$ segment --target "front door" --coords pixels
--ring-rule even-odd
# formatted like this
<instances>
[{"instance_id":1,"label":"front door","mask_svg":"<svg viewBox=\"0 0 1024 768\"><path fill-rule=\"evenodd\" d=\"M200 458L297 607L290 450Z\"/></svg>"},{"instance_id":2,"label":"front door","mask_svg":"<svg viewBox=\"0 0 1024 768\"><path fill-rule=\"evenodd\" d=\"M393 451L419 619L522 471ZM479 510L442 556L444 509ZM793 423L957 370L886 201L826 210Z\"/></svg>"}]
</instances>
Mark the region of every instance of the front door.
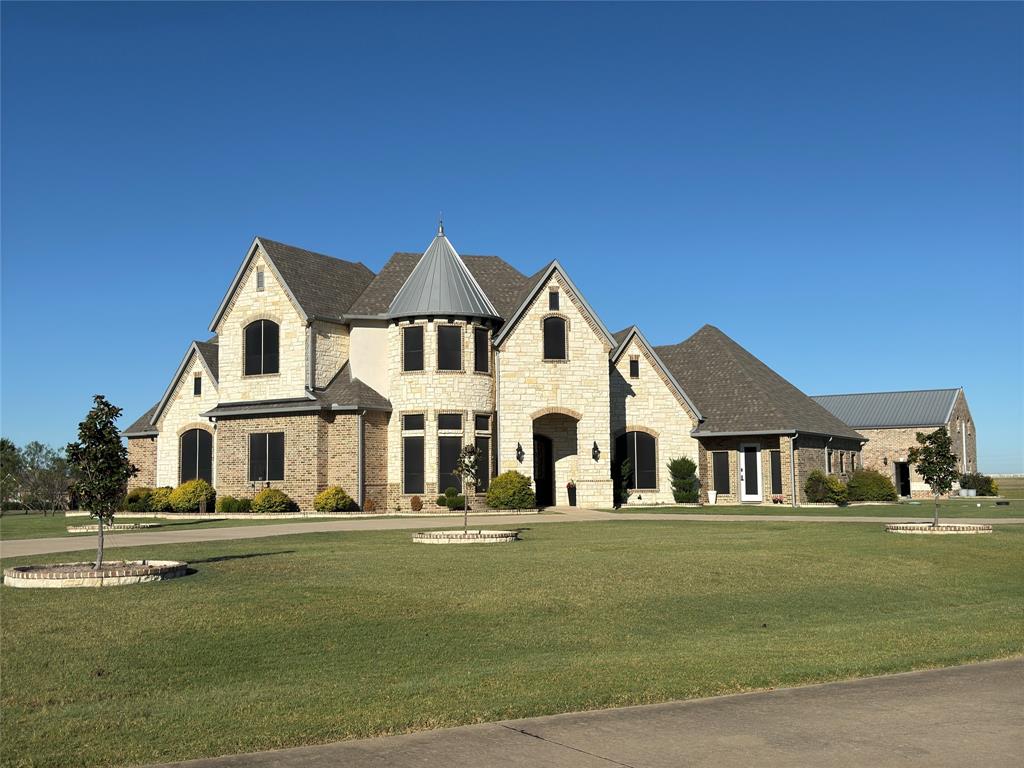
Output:
<instances>
[{"instance_id":1,"label":"front door","mask_svg":"<svg viewBox=\"0 0 1024 768\"><path fill-rule=\"evenodd\" d=\"M908 462L895 462L894 467L895 465L896 484L899 495L906 497L911 496L910 473Z\"/></svg>"},{"instance_id":2,"label":"front door","mask_svg":"<svg viewBox=\"0 0 1024 768\"><path fill-rule=\"evenodd\" d=\"M760 447L756 445L740 445L739 465L740 500L746 502L762 502L762 485Z\"/></svg>"},{"instance_id":3,"label":"front door","mask_svg":"<svg viewBox=\"0 0 1024 768\"><path fill-rule=\"evenodd\" d=\"M534 470L534 477L536 492L536 499L538 507L554 506L554 471L552 445L551 439L542 435L535 434L533 440Z\"/></svg>"}]
</instances>

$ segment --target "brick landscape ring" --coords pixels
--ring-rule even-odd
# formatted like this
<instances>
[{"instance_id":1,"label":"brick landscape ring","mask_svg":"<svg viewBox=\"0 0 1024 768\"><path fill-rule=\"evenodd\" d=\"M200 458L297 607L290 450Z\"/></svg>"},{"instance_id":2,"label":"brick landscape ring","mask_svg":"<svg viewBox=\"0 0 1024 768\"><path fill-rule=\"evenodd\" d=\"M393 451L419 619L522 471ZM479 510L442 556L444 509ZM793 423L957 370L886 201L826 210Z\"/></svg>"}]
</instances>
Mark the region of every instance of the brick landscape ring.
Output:
<instances>
[{"instance_id":1,"label":"brick landscape ring","mask_svg":"<svg viewBox=\"0 0 1024 768\"><path fill-rule=\"evenodd\" d=\"M95 569L93 563L88 562L17 566L6 568L3 573L5 585L18 588L61 588L121 586L170 579L186 575L188 563L181 561L147 560L105 562L100 570Z\"/></svg>"},{"instance_id":2,"label":"brick landscape ring","mask_svg":"<svg viewBox=\"0 0 1024 768\"><path fill-rule=\"evenodd\" d=\"M510 543L517 540L519 534L515 531L499 530L446 530L444 531L416 532L413 536L413 542L428 544L477 544Z\"/></svg>"},{"instance_id":3,"label":"brick landscape ring","mask_svg":"<svg viewBox=\"0 0 1024 768\"><path fill-rule=\"evenodd\" d=\"M888 524L884 527L887 532L903 534L945 535L956 534L983 534L992 533L992 526L987 524L940 524L936 526L931 523L899 523L895 524Z\"/></svg>"}]
</instances>

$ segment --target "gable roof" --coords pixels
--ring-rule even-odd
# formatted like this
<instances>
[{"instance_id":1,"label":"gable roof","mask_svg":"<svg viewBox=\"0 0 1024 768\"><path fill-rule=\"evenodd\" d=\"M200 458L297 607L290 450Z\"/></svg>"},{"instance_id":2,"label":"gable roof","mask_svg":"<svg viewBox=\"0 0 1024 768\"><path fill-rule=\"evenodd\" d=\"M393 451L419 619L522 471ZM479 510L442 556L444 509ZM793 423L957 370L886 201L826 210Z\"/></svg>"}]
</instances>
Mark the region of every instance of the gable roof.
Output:
<instances>
[{"instance_id":1,"label":"gable roof","mask_svg":"<svg viewBox=\"0 0 1024 768\"><path fill-rule=\"evenodd\" d=\"M928 390L846 394L817 396L813 399L841 420L855 428L883 428L921 426L941 426L948 423L960 388Z\"/></svg>"},{"instance_id":2,"label":"gable roof","mask_svg":"<svg viewBox=\"0 0 1024 768\"><path fill-rule=\"evenodd\" d=\"M216 387L218 380L218 372L217 365L219 361L219 346L208 342L193 341L189 346L185 354L164 394L151 414L149 423L154 426L167 405L180 379L187 369L194 355L198 356L202 364Z\"/></svg>"},{"instance_id":3,"label":"gable roof","mask_svg":"<svg viewBox=\"0 0 1024 768\"><path fill-rule=\"evenodd\" d=\"M729 435L804 432L863 440L864 438L759 360L714 326L706 325L680 344L655 347L658 354L699 408L704 419L693 435Z\"/></svg>"},{"instance_id":4,"label":"gable roof","mask_svg":"<svg viewBox=\"0 0 1024 768\"><path fill-rule=\"evenodd\" d=\"M219 368L219 347L217 343L195 341L194 345L204 361L205 365L215 384L218 384Z\"/></svg>"},{"instance_id":5,"label":"gable roof","mask_svg":"<svg viewBox=\"0 0 1024 768\"><path fill-rule=\"evenodd\" d=\"M636 325L632 325L627 328L613 334L613 338L618 342L618 346L612 351L611 360L613 366L619 360L634 338L648 351L657 366L673 388L688 406L697 420L702 421L703 417L699 409L680 384L661 358Z\"/></svg>"},{"instance_id":6,"label":"gable roof","mask_svg":"<svg viewBox=\"0 0 1024 768\"><path fill-rule=\"evenodd\" d=\"M307 322L315 318L341 320L350 306L374 279L374 273L360 262L350 262L257 236L238 270L209 327L211 331L215 330L236 291L258 248L262 249L271 268L302 317Z\"/></svg>"},{"instance_id":7,"label":"gable roof","mask_svg":"<svg viewBox=\"0 0 1024 768\"><path fill-rule=\"evenodd\" d=\"M445 235L440 225L437 234L389 305L388 314L389 318L447 315L490 318L499 318L497 311L477 281Z\"/></svg>"},{"instance_id":8,"label":"gable roof","mask_svg":"<svg viewBox=\"0 0 1024 768\"><path fill-rule=\"evenodd\" d=\"M151 419L158 407L159 403L152 406L121 433L127 437L157 436L158 432L157 428L151 424Z\"/></svg>"}]
</instances>

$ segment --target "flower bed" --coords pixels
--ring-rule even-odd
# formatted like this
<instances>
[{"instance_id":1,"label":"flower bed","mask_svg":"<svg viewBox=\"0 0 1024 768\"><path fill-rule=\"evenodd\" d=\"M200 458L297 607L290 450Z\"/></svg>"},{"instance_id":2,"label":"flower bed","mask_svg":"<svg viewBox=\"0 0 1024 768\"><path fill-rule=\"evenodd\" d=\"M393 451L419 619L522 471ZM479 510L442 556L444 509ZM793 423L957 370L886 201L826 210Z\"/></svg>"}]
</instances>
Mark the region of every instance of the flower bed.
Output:
<instances>
[{"instance_id":1,"label":"flower bed","mask_svg":"<svg viewBox=\"0 0 1024 768\"><path fill-rule=\"evenodd\" d=\"M100 569L96 569L93 563L87 562L18 566L8 568L3 571L5 586L24 588L64 588L117 586L151 582L183 576L187 571L187 563L182 561L137 560L133 561L111 561L103 563Z\"/></svg>"}]
</instances>

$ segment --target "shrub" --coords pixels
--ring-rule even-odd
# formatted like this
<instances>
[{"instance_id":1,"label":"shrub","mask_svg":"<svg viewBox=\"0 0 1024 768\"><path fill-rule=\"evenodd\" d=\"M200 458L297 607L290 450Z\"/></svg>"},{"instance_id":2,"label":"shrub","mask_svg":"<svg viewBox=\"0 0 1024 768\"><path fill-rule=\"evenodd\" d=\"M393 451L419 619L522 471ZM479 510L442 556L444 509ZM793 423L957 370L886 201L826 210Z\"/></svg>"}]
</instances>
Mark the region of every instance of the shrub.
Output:
<instances>
[{"instance_id":1,"label":"shrub","mask_svg":"<svg viewBox=\"0 0 1024 768\"><path fill-rule=\"evenodd\" d=\"M613 477L613 485L615 496L615 506L620 507L626 504L632 492L628 485L629 479L632 475L633 471L633 462L627 458L618 466L618 471Z\"/></svg>"},{"instance_id":2,"label":"shrub","mask_svg":"<svg viewBox=\"0 0 1024 768\"><path fill-rule=\"evenodd\" d=\"M804 489L809 501L813 503L831 503L844 506L848 499L847 489L839 479L830 475L826 475L820 470L813 470L805 483Z\"/></svg>"},{"instance_id":3,"label":"shrub","mask_svg":"<svg viewBox=\"0 0 1024 768\"><path fill-rule=\"evenodd\" d=\"M355 511L358 507L351 497L339 486L332 486L322 491L315 497L314 504L314 508L317 512L324 513L347 512Z\"/></svg>"},{"instance_id":4,"label":"shrub","mask_svg":"<svg viewBox=\"0 0 1024 768\"><path fill-rule=\"evenodd\" d=\"M254 496L251 502L251 509L254 514L274 514L298 511L298 507L294 501L282 491L272 488L265 488Z\"/></svg>"},{"instance_id":5,"label":"shrub","mask_svg":"<svg viewBox=\"0 0 1024 768\"><path fill-rule=\"evenodd\" d=\"M173 490L170 486L154 488L149 498L149 503L150 511L155 512L168 512L173 511L170 498Z\"/></svg>"},{"instance_id":6,"label":"shrub","mask_svg":"<svg viewBox=\"0 0 1024 768\"><path fill-rule=\"evenodd\" d=\"M512 470L503 473L492 480L486 496L488 505L493 508L500 509L531 509L536 507L536 498L529 478L516 471Z\"/></svg>"},{"instance_id":7,"label":"shrub","mask_svg":"<svg viewBox=\"0 0 1024 768\"><path fill-rule=\"evenodd\" d=\"M150 508L150 500L153 493L153 489L148 487L137 487L129 491L125 499L124 506L125 511L141 513L155 511Z\"/></svg>"},{"instance_id":8,"label":"shrub","mask_svg":"<svg viewBox=\"0 0 1024 768\"><path fill-rule=\"evenodd\" d=\"M213 508L216 495L214 490L209 483L201 479L195 479L183 483L173 490L170 495L170 504L174 512L182 513L199 512L201 505L205 500L207 509Z\"/></svg>"},{"instance_id":9,"label":"shrub","mask_svg":"<svg viewBox=\"0 0 1024 768\"><path fill-rule=\"evenodd\" d=\"M670 461L667 466L670 472L672 489L674 500L678 503L693 503L698 501L698 493L699 483L696 474L696 465L690 458L682 457Z\"/></svg>"},{"instance_id":10,"label":"shrub","mask_svg":"<svg viewBox=\"0 0 1024 768\"><path fill-rule=\"evenodd\" d=\"M236 498L228 495L218 497L216 503L216 511L221 514L245 514L251 512L251 500L247 498Z\"/></svg>"},{"instance_id":11,"label":"shrub","mask_svg":"<svg viewBox=\"0 0 1024 768\"><path fill-rule=\"evenodd\" d=\"M860 469L853 472L847 485L849 500L854 501L897 501L897 495L895 487L890 479L878 471L866 469Z\"/></svg>"},{"instance_id":12,"label":"shrub","mask_svg":"<svg viewBox=\"0 0 1024 768\"><path fill-rule=\"evenodd\" d=\"M423 502L420 496L416 495L411 497L410 502L411 509L415 512L421 511L423 507Z\"/></svg>"},{"instance_id":13,"label":"shrub","mask_svg":"<svg viewBox=\"0 0 1024 768\"><path fill-rule=\"evenodd\" d=\"M436 501L437 506L447 508L448 502L448 497L444 495L439 495L435 501Z\"/></svg>"},{"instance_id":14,"label":"shrub","mask_svg":"<svg viewBox=\"0 0 1024 768\"><path fill-rule=\"evenodd\" d=\"M978 496L994 496L998 495L998 486L996 482L992 477L979 473L970 473L962 475L960 482L960 487L966 489L975 489Z\"/></svg>"}]
</instances>

